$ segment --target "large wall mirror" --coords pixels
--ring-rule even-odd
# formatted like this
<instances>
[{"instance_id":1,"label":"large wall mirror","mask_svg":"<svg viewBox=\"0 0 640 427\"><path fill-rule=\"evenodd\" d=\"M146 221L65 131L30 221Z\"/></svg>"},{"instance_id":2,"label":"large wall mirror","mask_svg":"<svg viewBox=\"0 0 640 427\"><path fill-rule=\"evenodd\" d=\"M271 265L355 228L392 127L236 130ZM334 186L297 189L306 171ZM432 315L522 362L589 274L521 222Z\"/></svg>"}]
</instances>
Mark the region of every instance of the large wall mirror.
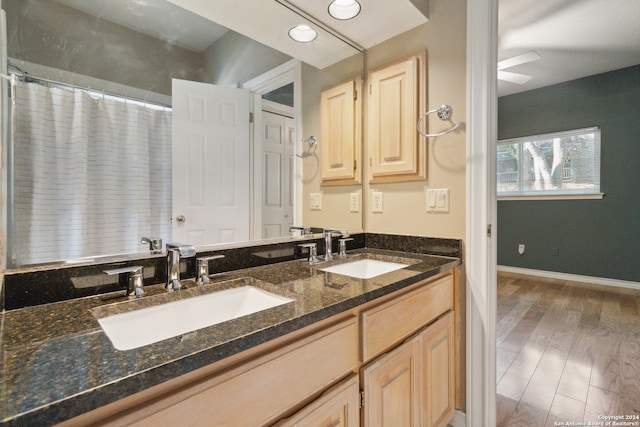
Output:
<instances>
[{"instance_id":1,"label":"large wall mirror","mask_svg":"<svg viewBox=\"0 0 640 427\"><path fill-rule=\"evenodd\" d=\"M301 197L317 186L317 160L295 156L306 149L300 140L320 132L319 102L322 89L362 73L362 52L335 37L341 47L328 50L342 57L315 61L313 43L308 43L295 58L211 20L166 0L1 0L6 15L7 67L3 73L16 76L6 85L4 138L7 167L7 264L9 268L75 261L87 262L104 257L140 255L153 249L145 238L184 242L199 246L291 236L289 225L324 226L309 223ZM263 4L285 8L275 2L256 2L250 10L235 9L247 19L261 20ZM344 215L350 222L333 226L362 230L362 216L354 217L345 204ZM334 208L334 217L341 218L339 208Z\"/></svg>"}]
</instances>

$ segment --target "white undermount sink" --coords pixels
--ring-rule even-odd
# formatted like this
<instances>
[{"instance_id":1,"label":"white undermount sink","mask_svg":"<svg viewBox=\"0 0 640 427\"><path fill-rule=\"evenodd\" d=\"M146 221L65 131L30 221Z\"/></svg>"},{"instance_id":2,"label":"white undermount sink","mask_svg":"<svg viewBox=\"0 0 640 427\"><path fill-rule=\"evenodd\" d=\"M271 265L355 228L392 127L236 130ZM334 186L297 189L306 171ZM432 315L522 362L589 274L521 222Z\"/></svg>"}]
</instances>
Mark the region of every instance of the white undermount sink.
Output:
<instances>
[{"instance_id":1,"label":"white undermount sink","mask_svg":"<svg viewBox=\"0 0 640 427\"><path fill-rule=\"evenodd\" d=\"M196 330L288 303L295 300L274 294L253 286L243 286L210 293L202 295L127 312L99 318L98 321L116 349L121 350L129 350L192 332Z\"/></svg>"},{"instance_id":2,"label":"white undermount sink","mask_svg":"<svg viewBox=\"0 0 640 427\"><path fill-rule=\"evenodd\" d=\"M320 269L322 271L339 274L362 279L368 279L406 267L409 265L400 263L383 261L372 259L363 259Z\"/></svg>"}]
</instances>

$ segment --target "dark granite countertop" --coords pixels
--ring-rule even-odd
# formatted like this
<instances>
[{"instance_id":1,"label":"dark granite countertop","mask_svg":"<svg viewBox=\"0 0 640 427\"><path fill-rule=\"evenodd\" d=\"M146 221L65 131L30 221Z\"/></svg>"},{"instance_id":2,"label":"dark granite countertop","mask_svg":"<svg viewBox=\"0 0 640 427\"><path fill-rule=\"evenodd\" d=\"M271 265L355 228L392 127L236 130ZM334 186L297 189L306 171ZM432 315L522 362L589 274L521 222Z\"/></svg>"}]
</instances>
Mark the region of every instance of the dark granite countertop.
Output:
<instances>
[{"instance_id":1,"label":"dark granite countertop","mask_svg":"<svg viewBox=\"0 0 640 427\"><path fill-rule=\"evenodd\" d=\"M4 425L51 425L92 410L301 328L455 267L461 262L456 258L372 249L354 250L347 258L312 266L304 261L298 260L230 272L211 276L212 284L192 288L186 280L185 289L173 294L167 294L162 285L147 286L143 300L129 301L119 292L3 312L0 342L2 357L0 408L0 422ZM181 338L171 338L133 350L121 351L115 349L95 317L155 303L240 285L246 283L292 298L294 302L202 329ZM355 260L361 258L371 258L412 264L407 267L369 279L358 279L319 270L331 265Z\"/></svg>"}]
</instances>

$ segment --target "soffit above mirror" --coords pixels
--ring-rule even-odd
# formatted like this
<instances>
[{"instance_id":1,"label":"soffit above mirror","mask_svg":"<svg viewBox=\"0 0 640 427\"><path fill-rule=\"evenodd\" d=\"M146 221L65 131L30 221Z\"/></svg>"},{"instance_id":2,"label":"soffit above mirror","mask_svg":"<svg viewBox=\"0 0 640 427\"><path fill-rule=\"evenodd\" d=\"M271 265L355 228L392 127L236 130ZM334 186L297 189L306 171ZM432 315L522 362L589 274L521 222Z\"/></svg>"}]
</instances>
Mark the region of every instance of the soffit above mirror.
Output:
<instances>
[{"instance_id":1,"label":"soffit above mirror","mask_svg":"<svg viewBox=\"0 0 640 427\"><path fill-rule=\"evenodd\" d=\"M353 19L341 20L333 19L328 12L328 1L308 0L278 0L287 2L317 19L321 22L365 49L369 48L427 22L427 17L420 11L427 11L428 0L394 0L392 6L388 0L371 0L361 1L361 10Z\"/></svg>"},{"instance_id":2,"label":"soffit above mirror","mask_svg":"<svg viewBox=\"0 0 640 427\"><path fill-rule=\"evenodd\" d=\"M288 37L289 29L305 21L293 9L302 12L332 31L336 32L359 47L367 49L428 21L422 12L428 9L428 0L395 0L392 8L386 0L368 0L356 18L345 20L336 20L329 16L326 2L314 0L289 0L265 1L260 4L260 12L251 14L256 10L254 0L219 0L212 2L205 0L169 0L150 7L145 0L112 0L108 2L87 2L83 0L54 0L59 3L122 26L198 53L203 51L225 33L228 28L321 69L334 64L357 53L357 49L344 43L322 28L317 28L319 36L310 44L295 42ZM227 27L220 26L215 22L224 22ZM162 26L158 26L157 22L167 22ZM238 11L250 11L245 14Z\"/></svg>"},{"instance_id":3,"label":"soffit above mirror","mask_svg":"<svg viewBox=\"0 0 640 427\"><path fill-rule=\"evenodd\" d=\"M275 1L267 1L261 0L259 14L256 10L255 0L217 0L213 3L209 0L168 0L172 3L215 22L224 22L226 27L234 31L311 65L319 69L323 69L344 59L351 57L359 51L321 28L317 28L318 36L312 43L299 43L292 40L288 34L289 30L295 26L305 22L301 16L283 6Z\"/></svg>"},{"instance_id":4,"label":"soffit above mirror","mask_svg":"<svg viewBox=\"0 0 640 427\"><path fill-rule=\"evenodd\" d=\"M110 0L106 2L79 0L54 0L56 2L110 22L200 54L213 43L227 32L227 28L201 16L190 12L169 2L150 2L146 0ZM163 21L163 25L157 24Z\"/></svg>"}]
</instances>

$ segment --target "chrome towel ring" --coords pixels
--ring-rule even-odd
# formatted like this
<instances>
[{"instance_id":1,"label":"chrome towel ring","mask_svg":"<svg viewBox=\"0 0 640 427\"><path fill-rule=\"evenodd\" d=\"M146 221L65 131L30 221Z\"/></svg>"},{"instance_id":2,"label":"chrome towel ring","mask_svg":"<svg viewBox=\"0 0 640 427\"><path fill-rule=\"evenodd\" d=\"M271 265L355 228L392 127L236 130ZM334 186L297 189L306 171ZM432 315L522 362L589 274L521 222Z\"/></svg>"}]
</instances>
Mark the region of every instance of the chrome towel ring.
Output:
<instances>
[{"instance_id":1,"label":"chrome towel ring","mask_svg":"<svg viewBox=\"0 0 640 427\"><path fill-rule=\"evenodd\" d=\"M449 120L452 115L452 108L449 104L444 104L439 107L435 109L429 111L420 117L417 124L417 129L420 134L425 137L435 137L444 135L458 128L459 124L451 122L453 126L449 129L445 131L438 133L431 134L427 134L422 131L422 121L430 114L435 112L441 120Z\"/></svg>"},{"instance_id":2,"label":"chrome towel ring","mask_svg":"<svg viewBox=\"0 0 640 427\"><path fill-rule=\"evenodd\" d=\"M307 144L308 148L301 154L296 154L297 157L301 158L305 158L311 156L316 152L318 144L317 140L315 136L311 136L307 138L303 138L301 141Z\"/></svg>"}]
</instances>

